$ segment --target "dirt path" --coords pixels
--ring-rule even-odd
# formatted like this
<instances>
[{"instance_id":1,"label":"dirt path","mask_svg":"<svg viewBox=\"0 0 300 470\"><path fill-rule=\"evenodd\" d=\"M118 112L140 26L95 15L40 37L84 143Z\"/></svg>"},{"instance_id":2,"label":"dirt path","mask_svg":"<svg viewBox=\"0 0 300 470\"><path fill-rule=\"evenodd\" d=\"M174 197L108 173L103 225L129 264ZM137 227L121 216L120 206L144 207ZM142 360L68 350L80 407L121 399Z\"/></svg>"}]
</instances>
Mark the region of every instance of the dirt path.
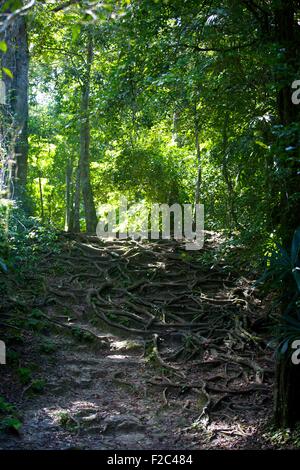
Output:
<instances>
[{"instance_id":1,"label":"dirt path","mask_svg":"<svg viewBox=\"0 0 300 470\"><path fill-rule=\"evenodd\" d=\"M87 449L140 448L175 448L179 446L176 431L180 424L188 424L189 413L185 412L181 416L165 406L157 399L157 395L146 390L145 382L152 376L146 371L145 362L141 357L140 345L123 341L111 337L103 336L103 348L91 352L91 348L84 346L78 347L77 341L56 338L56 344L60 349L55 355L55 364L47 367L47 393L22 402L24 426L20 437L12 438L1 442L1 446L7 448L39 449L44 448L51 449L82 448Z\"/></svg>"},{"instance_id":2,"label":"dirt path","mask_svg":"<svg viewBox=\"0 0 300 470\"><path fill-rule=\"evenodd\" d=\"M58 349L49 361L41 359L39 376L44 377L43 368L47 371L47 388L44 394L28 398L24 397L20 401L23 417L23 426L20 436L3 436L0 440L0 449L66 449L71 448L88 449L178 449L256 447L267 444L258 443L257 431L260 424L264 423L269 392L257 393L255 410L249 399L236 400L237 412L226 419L213 419L209 425L204 424L196 429L189 428L197 419L203 409L203 400L198 390L184 391L171 389L166 403L162 388L149 385L157 376L154 369L146 363L142 355L143 351L140 344L120 338L104 335L102 348L92 349L85 345L78 345L78 341L67 337L57 336L51 338ZM238 407L239 402L245 407L244 414ZM195 378L200 373L199 368L194 371Z\"/></svg>"},{"instance_id":3,"label":"dirt path","mask_svg":"<svg viewBox=\"0 0 300 470\"><path fill-rule=\"evenodd\" d=\"M28 368L35 364L34 380L47 380L42 394L32 393L32 383L20 384L15 369L7 368L0 389L0 394L16 404L22 416L23 427L18 435L0 435L0 449L181 449L218 448L267 448L272 446L263 435L271 412L272 385L273 375L271 353L266 347L266 340L248 328L264 311L249 282L230 273L221 265L200 269L199 258L189 258L177 244L143 247L132 244L98 245L96 239L68 241L64 253L49 262L48 255L39 267L37 280L43 279L43 293L35 296L34 303L42 306L33 309L38 326L36 332L26 332L19 366ZM215 250L215 240L211 239L207 249Z\"/></svg>"}]
</instances>

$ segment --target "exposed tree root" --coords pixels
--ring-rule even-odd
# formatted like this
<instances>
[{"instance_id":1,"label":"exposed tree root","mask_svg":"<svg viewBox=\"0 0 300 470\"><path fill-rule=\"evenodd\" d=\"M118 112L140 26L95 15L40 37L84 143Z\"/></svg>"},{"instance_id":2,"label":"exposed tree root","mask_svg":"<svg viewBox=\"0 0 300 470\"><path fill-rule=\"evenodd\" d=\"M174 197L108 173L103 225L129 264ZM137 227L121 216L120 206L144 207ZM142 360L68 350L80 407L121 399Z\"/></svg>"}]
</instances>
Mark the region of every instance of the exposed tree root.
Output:
<instances>
[{"instance_id":1,"label":"exposed tree root","mask_svg":"<svg viewBox=\"0 0 300 470\"><path fill-rule=\"evenodd\" d=\"M88 323L104 325L112 332L122 332L126 336L141 337L145 343L153 342L151 351L157 365L164 370L164 378L157 381L150 380L149 384L162 386L163 401L167 406L171 399L170 389L174 388L202 393L206 399L198 422L233 396L253 394L269 390L269 386L264 384L266 367L257 361L258 350L264 363L265 344L261 337L249 330L254 311L257 317L261 307L250 282L246 279L235 279L221 263L211 266L201 260L203 253L215 249L214 236L207 240L206 249L196 254L186 252L183 244L172 241L139 243L135 241L102 241L95 237L78 234L75 240L67 234L63 234L62 256L47 256L46 263L64 274L45 278L41 295L30 299L23 295L24 299L11 299L7 311L14 308L45 308L54 303L71 312L72 322L65 323L49 309L42 318L58 327L71 330L75 328L98 339L97 335ZM76 324L76 311L79 307L83 313L86 326ZM47 268L42 264L35 276L43 278ZM195 375L200 369L203 377L200 382L195 379ZM167 376L179 378L178 382L170 380ZM9 326L9 319L2 322ZM246 380L248 384L241 385ZM211 374L212 369L217 371Z\"/></svg>"}]
</instances>

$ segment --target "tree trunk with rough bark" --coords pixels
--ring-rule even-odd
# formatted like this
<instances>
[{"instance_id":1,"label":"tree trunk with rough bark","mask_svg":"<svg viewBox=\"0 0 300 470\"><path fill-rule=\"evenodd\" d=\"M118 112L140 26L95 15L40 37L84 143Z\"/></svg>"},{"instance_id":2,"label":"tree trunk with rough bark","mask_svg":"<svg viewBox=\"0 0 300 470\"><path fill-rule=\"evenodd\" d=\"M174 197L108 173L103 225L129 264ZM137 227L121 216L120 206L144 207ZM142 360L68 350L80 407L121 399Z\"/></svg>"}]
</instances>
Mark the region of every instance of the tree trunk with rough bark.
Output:
<instances>
[{"instance_id":1,"label":"tree trunk with rough bark","mask_svg":"<svg viewBox=\"0 0 300 470\"><path fill-rule=\"evenodd\" d=\"M66 180L65 201L66 206L65 215L65 231L69 231L71 224L71 194L72 176L73 170L72 163L71 159L68 159L66 167Z\"/></svg>"},{"instance_id":2,"label":"tree trunk with rough bark","mask_svg":"<svg viewBox=\"0 0 300 470\"><path fill-rule=\"evenodd\" d=\"M83 78L81 106L80 144L80 160L79 162L81 187L85 214L86 226L87 233L96 233L97 218L90 179L90 128L89 111L90 89L91 69L93 58L93 42L91 34L89 34L87 47L86 66L86 71Z\"/></svg>"},{"instance_id":3,"label":"tree trunk with rough bark","mask_svg":"<svg viewBox=\"0 0 300 470\"><path fill-rule=\"evenodd\" d=\"M13 154L14 166L12 175L13 181L13 190L10 195L19 199L25 203L27 174L28 140L28 78L29 58L26 20L25 16L16 16L4 32L1 38L7 44L7 52L2 54L2 66L8 69L12 75L11 77L4 73L2 78L4 82L6 91L6 105L2 105L2 117L10 130L8 137L8 147ZM0 5L6 3L2 1Z\"/></svg>"},{"instance_id":4,"label":"tree trunk with rough bark","mask_svg":"<svg viewBox=\"0 0 300 470\"><path fill-rule=\"evenodd\" d=\"M198 117L196 111L195 118L195 144L196 152L197 172L196 182L195 193L195 204L199 204L200 202L201 181L202 177L201 156L200 146L199 135L199 122Z\"/></svg>"},{"instance_id":5,"label":"tree trunk with rough bark","mask_svg":"<svg viewBox=\"0 0 300 470\"><path fill-rule=\"evenodd\" d=\"M80 173L79 162L76 171L75 185L74 198L74 204L71 217L69 231L80 232L80 198L81 192L80 177Z\"/></svg>"}]
</instances>

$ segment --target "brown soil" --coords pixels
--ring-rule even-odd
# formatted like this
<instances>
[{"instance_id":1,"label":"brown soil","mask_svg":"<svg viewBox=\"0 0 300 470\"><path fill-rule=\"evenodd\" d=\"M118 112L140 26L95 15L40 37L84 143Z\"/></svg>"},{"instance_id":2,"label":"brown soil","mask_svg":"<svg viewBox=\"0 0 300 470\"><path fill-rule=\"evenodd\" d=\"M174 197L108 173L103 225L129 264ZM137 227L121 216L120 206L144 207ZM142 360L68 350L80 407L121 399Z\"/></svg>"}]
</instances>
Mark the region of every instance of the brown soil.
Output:
<instances>
[{"instance_id":1,"label":"brown soil","mask_svg":"<svg viewBox=\"0 0 300 470\"><path fill-rule=\"evenodd\" d=\"M200 252L186 252L182 243L101 242L92 236L63 237L60 254L47 253L27 279L19 280L21 288L18 295L13 294L16 281L9 281L10 296L7 302L7 322L18 312L26 318L35 312L36 324L21 331L22 344L14 344L13 339L8 341L9 348L19 352L18 364L1 367L0 394L15 405L23 424L19 433L0 433L0 449L258 449L275 447L266 437L272 412L273 352L267 345L266 334L253 327L266 319L266 310L250 280L225 264L222 260L212 261L220 240L215 234L207 233L205 249ZM19 367L33 369L29 383L20 383ZM33 393L33 382L40 379L46 380L42 394ZM8 326L6 330L8 338L12 331ZM48 352L45 344L52 345Z\"/></svg>"}]
</instances>

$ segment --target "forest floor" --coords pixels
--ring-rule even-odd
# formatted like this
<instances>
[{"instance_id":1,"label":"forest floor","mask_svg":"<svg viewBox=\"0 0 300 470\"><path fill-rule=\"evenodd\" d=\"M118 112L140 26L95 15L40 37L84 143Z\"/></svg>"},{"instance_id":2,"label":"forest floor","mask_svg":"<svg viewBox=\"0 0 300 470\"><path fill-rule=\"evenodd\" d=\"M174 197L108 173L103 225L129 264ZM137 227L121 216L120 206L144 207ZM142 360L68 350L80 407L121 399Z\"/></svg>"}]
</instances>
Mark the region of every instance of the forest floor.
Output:
<instances>
[{"instance_id":1,"label":"forest floor","mask_svg":"<svg viewBox=\"0 0 300 470\"><path fill-rule=\"evenodd\" d=\"M33 270L6 280L6 297L1 307L1 318L8 350L8 366L1 366L0 396L15 406L6 410L9 419L21 420L23 427L9 425L0 435L0 449L261 449L289 447L289 440L273 432L271 423L274 374L274 352L268 345L269 338L264 327L268 311L256 292L253 282L216 255L221 241L217 235L207 231L204 249L197 252L186 251L183 244L170 241L153 243L128 241L103 242L94 237L61 235L57 252L45 252ZM0 404L0 415L5 415L5 406Z\"/></svg>"}]
</instances>

